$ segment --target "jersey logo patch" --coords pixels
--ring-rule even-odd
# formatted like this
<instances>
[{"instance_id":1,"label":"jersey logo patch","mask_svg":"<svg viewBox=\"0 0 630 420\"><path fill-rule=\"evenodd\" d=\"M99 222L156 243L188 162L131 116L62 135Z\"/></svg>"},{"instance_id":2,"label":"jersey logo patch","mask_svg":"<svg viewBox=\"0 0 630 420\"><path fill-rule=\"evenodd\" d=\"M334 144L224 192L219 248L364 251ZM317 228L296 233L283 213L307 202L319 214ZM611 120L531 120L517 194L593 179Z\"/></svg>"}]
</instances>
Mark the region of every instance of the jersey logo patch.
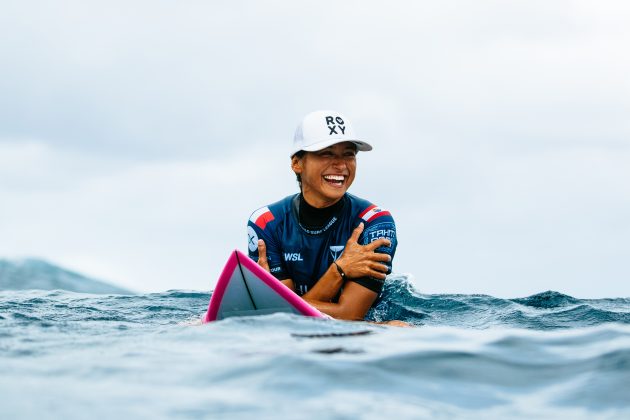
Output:
<instances>
[{"instance_id":1,"label":"jersey logo patch","mask_svg":"<svg viewBox=\"0 0 630 420\"><path fill-rule=\"evenodd\" d=\"M275 219L268 207L262 207L254 212L250 218L250 221L255 224L264 231L266 224Z\"/></svg>"},{"instance_id":2,"label":"jersey logo patch","mask_svg":"<svg viewBox=\"0 0 630 420\"><path fill-rule=\"evenodd\" d=\"M336 261L339 257L345 246L331 246L329 247L331 255L333 259L333 261Z\"/></svg>"},{"instance_id":3,"label":"jersey logo patch","mask_svg":"<svg viewBox=\"0 0 630 420\"><path fill-rule=\"evenodd\" d=\"M284 253L284 257L285 261L303 261L303 259L300 253Z\"/></svg>"},{"instance_id":4,"label":"jersey logo patch","mask_svg":"<svg viewBox=\"0 0 630 420\"><path fill-rule=\"evenodd\" d=\"M366 222L369 222L379 217L384 216L391 216L390 212L386 210L380 208L375 205L371 205L358 216Z\"/></svg>"},{"instance_id":5,"label":"jersey logo patch","mask_svg":"<svg viewBox=\"0 0 630 420\"><path fill-rule=\"evenodd\" d=\"M394 223L390 221L384 221L386 222L375 223L365 229L361 239L361 245L366 245L375 241L381 238L385 238L390 240L392 246L382 246L376 249L376 252L385 253L392 255L396 248L397 244L396 232ZM385 265L391 266L391 262Z\"/></svg>"},{"instance_id":6,"label":"jersey logo patch","mask_svg":"<svg viewBox=\"0 0 630 420\"><path fill-rule=\"evenodd\" d=\"M257 250L258 246L258 237L255 231L252 227L248 225L247 227L248 243L248 248L250 252L253 252Z\"/></svg>"}]
</instances>

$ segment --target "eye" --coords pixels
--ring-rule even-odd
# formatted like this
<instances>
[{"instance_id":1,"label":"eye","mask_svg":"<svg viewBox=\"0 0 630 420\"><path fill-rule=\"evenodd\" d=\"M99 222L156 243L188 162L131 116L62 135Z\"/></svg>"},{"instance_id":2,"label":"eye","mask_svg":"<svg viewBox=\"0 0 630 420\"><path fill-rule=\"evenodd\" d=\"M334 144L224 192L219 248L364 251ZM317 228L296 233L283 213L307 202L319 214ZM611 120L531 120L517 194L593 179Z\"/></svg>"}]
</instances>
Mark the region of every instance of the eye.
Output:
<instances>
[{"instance_id":1,"label":"eye","mask_svg":"<svg viewBox=\"0 0 630 420\"><path fill-rule=\"evenodd\" d=\"M324 157L332 157L333 155L334 154L330 151L323 151L319 153L319 156Z\"/></svg>"}]
</instances>

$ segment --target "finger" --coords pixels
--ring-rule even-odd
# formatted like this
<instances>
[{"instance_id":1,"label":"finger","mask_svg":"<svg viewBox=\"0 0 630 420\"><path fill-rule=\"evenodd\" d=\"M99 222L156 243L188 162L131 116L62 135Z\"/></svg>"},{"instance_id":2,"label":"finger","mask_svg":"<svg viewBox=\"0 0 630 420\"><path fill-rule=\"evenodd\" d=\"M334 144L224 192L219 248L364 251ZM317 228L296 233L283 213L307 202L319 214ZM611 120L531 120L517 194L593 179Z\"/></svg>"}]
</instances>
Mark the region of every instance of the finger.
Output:
<instances>
[{"instance_id":1,"label":"finger","mask_svg":"<svg viewBox=\"0 0 630 420\"><path fill-rule=\"evenodd\" d=\"M379 271L373 270L371 270L369 274L372 277L381 280L385 280L386 278L386 274Z\"/></svg>"},{"instance_id":2,"label":"finger","mask_svg":"<svg viewBox=\"0 0 630 420\"><path fill-rule=\"evenodd\" d=\"M351 242L358 243L359 237L363 231L364 229L364 224L362 221L353 231L348 241L349 242Z\"/></svg>"},{"instance_id":3,"label":"finger","mask_svg":"<svg viewBox=\"0 0 630 420\"><path fill-rule=\"evenodd\" d=\"M406 322L398 320L393 320L389 321L386 321L385 324L388 325L398 327L410 328L413 326L412 325Z\"/></svg>"},{"instance_id":4,"label":"finger","mask_svg":"<svg viewBox=\"0 0 630 420\"><path fill-rule=\"evenodd\" d=\"M270 272L269 264L268 263L266 249L266 245L263 240L259 240L258 243L258 250L259 256L258 261L258 265L268 272Z\"/></svg>"},{"instance_id":5,"label":"finger","mask_svg":"<svg viewBox=\"0 0 630 420\"><path fill-rule=\"evenodd\" d=\"M372 251L382 246L385 246L390 247L392 242L388 239L384 238L380 238L376 240L367 245L366 246L367 249Z\"/></svg>"},{"instance_id":6,"label":"finger","mask_svg":"<svg viewBox=\"0 0 630 420\"><path fill-rule=\"evenodd\" d=\"M389 254L375 252L370 255L370 257L372 261L383 262L391 262L392 258Z\"/></svg>"},{"instance_id":7,"label":"finger","mask_svg":"<svg viewBox=\"0 0 630 420\"><path fill-rule=\"evenodd\" d=\"M266 245L262 239L258 240L258 251L259 257L258 262L259 264L268 262L267 261L266 249Z\"/></svg>"},{"instance_id":8,"label":"finger","mask_svg":"<svg viewBox=\"0 0 630 420\"><path fill-rule=\"evenodd\" d=\"M387 273L388 270L389 272L389 268L387 265L375 262L370 264L370 268L377 271Z\"/></svg>"}]
</instances>

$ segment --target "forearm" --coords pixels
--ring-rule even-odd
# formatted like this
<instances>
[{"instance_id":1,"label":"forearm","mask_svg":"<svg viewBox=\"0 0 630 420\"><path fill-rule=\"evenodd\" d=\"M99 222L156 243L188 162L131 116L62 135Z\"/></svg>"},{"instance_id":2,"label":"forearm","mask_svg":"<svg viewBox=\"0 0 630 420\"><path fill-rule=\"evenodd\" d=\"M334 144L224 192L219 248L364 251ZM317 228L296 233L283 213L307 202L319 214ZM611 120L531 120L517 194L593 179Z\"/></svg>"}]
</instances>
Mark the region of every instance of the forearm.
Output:
<instances>
[{"instance_id":1,"label":"forearm","mask_svg":"<svg viewBox=\"0 0 630 420\"><path fill-rule=\"evenodd\" d=\"M331 301L338 293L339 289L342 285L342 281L336 282L329 269L320 279L316 285L312 289L302 296L304 300L322 312L336 319L355 320L361 319L366 314L349 314L346 300L340 297L341 301L346 303L345 306L339 303L332 303ZM295 286L292 279L285 279L280 281L295 292ZM323 282L327 282L327 286L323 287L319 284Z\"/></svg>"},{"instance_id":2,"label":"forearm","mask_svg":"<svg viewBox=\"0 0 630 420\"><path fill-rule=\"evenodd\" d=\"M354 313L349 311L347 307L339 303L326 302L322 301L314 300L305 298L304 300L312 306L313 306L320 311L336 319L347 320L363 320L365 315L366 314Z\"/></svg>"},{"instance_id":3,"label":"forearm","mask_svg":"<svg viewBox=\"0 0 630 420\"><path fill-rule=\"evenodd\" d=\"M364 321L366 313L350 313L347 307L345 307L341 304L328 302L312 301L307 301L310 305L315 307L320 311L336 319L351 321ZM412 327L413 325L403 321L397 320L390 320L388 321L383 321L379 322L373 321L369 323L401 327Z\"/></svg>"},{"instance_id":4,"label":"forearm","mask_svg":"<svg viewBox=\"0 0 630 420\"><path fill-rule=\"evenodd\" d=\"M348 281L345 285L337 303L306 298L307 302L321 311L337 319L350 320L363 320L368 311L378 296L378 294L352 281Z\"/></svg>"},{"instance_id":5,"label":"forearm","mask_svg":"<svg viewBox=\"0 0 630 420\"><path fill-rule=\"evenodd\" d=\"M337 270L333 263L324 274L307 293L302 296L306 300L312 300L316 302L328 303L338 295L340 289L343 284L343 279Z\"/></svg>"}]
</instances>

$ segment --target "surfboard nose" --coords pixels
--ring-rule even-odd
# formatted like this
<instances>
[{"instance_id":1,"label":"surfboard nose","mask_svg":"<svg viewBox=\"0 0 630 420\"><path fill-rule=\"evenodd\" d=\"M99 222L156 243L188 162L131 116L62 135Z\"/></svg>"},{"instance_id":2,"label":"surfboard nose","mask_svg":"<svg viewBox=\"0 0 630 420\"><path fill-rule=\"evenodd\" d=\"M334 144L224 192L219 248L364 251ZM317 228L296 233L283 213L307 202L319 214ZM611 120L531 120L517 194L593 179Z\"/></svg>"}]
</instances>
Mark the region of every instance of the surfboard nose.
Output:
<instances>
[{"instance_id":1,"label":"surfboard nose","mask_svg":"<svg viewBox=\"0 0 630 420\"><path fill-rule=\"evenodd\" d=\"M306 302L285 285L270 274L239 250L234 250L230 255L218 280L215 288L211 296L207 311L202 321L206 323L234 316L251 316L282 312L314 317L327 317Z\"/></svg>"}]
</instances>

